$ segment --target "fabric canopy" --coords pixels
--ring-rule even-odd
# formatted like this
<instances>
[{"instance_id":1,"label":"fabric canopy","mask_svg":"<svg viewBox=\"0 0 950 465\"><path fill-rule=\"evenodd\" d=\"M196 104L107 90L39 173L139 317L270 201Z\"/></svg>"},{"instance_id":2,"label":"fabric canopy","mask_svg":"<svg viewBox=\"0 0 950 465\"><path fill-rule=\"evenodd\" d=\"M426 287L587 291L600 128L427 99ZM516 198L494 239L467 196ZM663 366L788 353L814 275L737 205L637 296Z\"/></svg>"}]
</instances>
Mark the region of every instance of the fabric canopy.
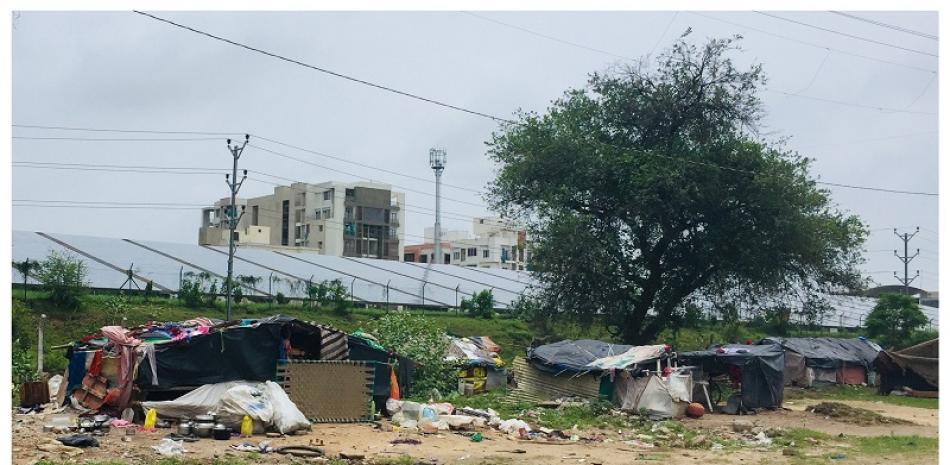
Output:
<instances>
[{"instance_id":1,"label":"fabric canopy","mask_svg":"<svg viewBox=\"0 0 950 465\"><path fill-rule=\"evenodd\" d=\"M585 372L598 370L587 366L597 359L622 354L634 347L629 345L612 344L594 340L564 340L558 342L529 349L527 356L528 360L537 368L551 372L571 371L576 372Z\"/></svg>"},{"instance_id":2,"label":"fabric canopy","mask_svg":"<svg viewBox=\"0 0 950 465\"><path fill-rule=\"evenodd\" d=\"M758 344L779 344L785 349L799 354L804 358L806 367L825 369L836 369L846 365L855 365L867 368L871 366L881 349L878 345L864 338L853 338L849 339L837 338L765 338Z\"/></svg>"},{"instance_id":3,"label":"fabric canopy","mask_svg":"<svg viewBox=\"0 0 950 465\"><path fill-rule=\"evenodd\" d=\"M777 344L761 344L759 345L730 345L716 346L704 351L680 353L679 360L684 364L701 366L704 372L714 374L727 372L730 365L739 368L741 372L741 396L742 406L748 409L768 408L773 409L780 407L783 401L784 369L785 362L783 347Z\"/></svg>"},{"instance_id":4,"label":"fabric canopy","mask_svg":"<svg viewBox=\"0 0 950 465\"><path fill-rule=\"evenodd\" d=\"M939 385L939 344L938 339L934 339L899 351L881 351L874 364L882 378L881 390L886 393L893 389L904 386L920 390L937 390Z\"/></svg>"}]
</instances>

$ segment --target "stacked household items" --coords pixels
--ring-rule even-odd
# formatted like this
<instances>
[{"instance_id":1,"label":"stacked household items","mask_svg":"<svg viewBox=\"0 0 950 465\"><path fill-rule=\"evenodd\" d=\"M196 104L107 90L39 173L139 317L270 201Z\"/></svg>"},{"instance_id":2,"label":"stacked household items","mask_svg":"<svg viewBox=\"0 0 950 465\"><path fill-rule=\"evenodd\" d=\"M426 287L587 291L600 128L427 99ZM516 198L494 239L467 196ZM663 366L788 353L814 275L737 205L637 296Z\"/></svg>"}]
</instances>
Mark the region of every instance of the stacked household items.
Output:
<instances>
[{"instance_id":1,"label":"stacked household items","mask_svg":"<svg viewBox=\"0 0 950 465\"><path fill-rule=\"evenodd\" d=\"M939 389L939 344L938 339L933 339L899 351L881 351L874 362L877 372L880 376L879 390L881 394L907 394L923 397L936 397Z\"/></svg>"},{"instance_id":2,"label":"stacked household items","mask_svg":"<svg viewBox=\"0 0 950 465\"><path fill-rule=\"evenodd\" d=\"M456 365L459 369L459 392L466 395L485 392L507 385L507 372L504 362L499 355L502 348L485 335L465 338L449 337L445 360Z\"/></svg>"},{"instance_id":3,"label":"stacked household items","mask_svg":"<svg viewBox=\"0 0 950 465\"><path fill-rule=\"evenodd\" d=\"M740 345L730 344L714 346L706 350L678 354L680 362L698 367L694 374L695 378L704 381L721 376L729 377L737 392L730 396L723 411L730 414L745 413L759 409L768 409L773 410L781 407L783 399L785 352L780 344Z\"/></svg>"},{"instance_id":4,"label":"stacked household items","mask_svg":"<svg viewBox=\"0 0 950 465\"><path fill-rule=\"evenodd\" d=\"M785 351L785 384L803 387L811 387L816 384L842 384L857 385L864 384L875 385L874 368L873 364L882 348L864 337L847 339L841 338L765 338L758 344L780 344Z\"/></svg>"}]
</instances>

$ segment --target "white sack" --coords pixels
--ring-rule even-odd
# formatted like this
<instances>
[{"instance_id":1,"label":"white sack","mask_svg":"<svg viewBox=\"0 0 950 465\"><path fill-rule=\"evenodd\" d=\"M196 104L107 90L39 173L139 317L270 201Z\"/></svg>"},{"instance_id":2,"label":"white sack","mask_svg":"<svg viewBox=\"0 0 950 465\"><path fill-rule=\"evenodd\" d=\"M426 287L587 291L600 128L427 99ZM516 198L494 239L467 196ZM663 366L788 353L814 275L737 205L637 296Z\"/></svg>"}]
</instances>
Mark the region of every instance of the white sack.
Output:
<instances>
[{"instance_id":1,"label":"white sack","mask_svg":"<svg viewBox=\"0 0 950 465\"><path fill-rule=\"evenodd\" d=\"M306 429L310 427L310 422L306 417L289 398L282 388L277 384L271 381L267 381L264 387L273 407L273 416L272 420L274 425L278 431L284 434L290 433L302 429Z\"/></svg>"}]
</instances>

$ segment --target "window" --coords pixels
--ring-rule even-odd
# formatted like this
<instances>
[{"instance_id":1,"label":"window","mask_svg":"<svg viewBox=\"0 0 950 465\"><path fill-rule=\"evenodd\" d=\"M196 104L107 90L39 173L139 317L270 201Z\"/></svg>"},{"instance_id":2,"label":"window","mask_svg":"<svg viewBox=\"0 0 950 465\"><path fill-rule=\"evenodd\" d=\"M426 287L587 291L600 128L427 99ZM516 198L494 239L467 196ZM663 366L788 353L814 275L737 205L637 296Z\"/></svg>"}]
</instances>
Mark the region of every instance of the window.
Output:
<instances>
[{"instance_id":1,"label":"window","mask_svg":"<svg viewBox=\"0 0 950 465\"><path fill-rule=\"evenodd\" d=\"M316 209L314 214L315 216L313 217L317 220L321 219L321 211L320 209Z\"/></svg>"},{"instance_id":2,"label":"window","mask_svg":"<svg viewBox=\"0 0 950 465\"><path fill-rule=\"evenodd\" d=\"M282 203L281 232L281 245L286 246L289 244L289 200L283 200Z\"/></svg>"},{"instance_id":3,"label":"window","mask_svg":"<svg viewBox=\"0 0 950 465\"><path fill-rule=\"evenodd\" d=\"M318 225L318 232L323 232L324 230L324 226L322 225Z\"/></svg>"},{"instance_id":4,"label":"window","mask_svg":"<svg viewBox=\"0 0 950 465\"><path fill-rule=\"evenodd\" d=\"M323 192L323 199L324 201L328 201L332 199L333 197L333 189L330 189Z\"/></svg>"},{"instance_id":5,"label":"window","mask_svg":"<svg viewBox=\"0 0 950 465\"><path fill-rule=\"evenodd\" d=\"M345 190L345 196L348 197L355 197L355 189L352 189L348 188L346 189Z\"/></svg>"},{"instance_id":6,"label":"window","mask_svg":"<svg viewBox=\"0 0 950 465\"><path fill-rule=\"evenodd\" d=\"M380 223L384 223L387 218L385 214L385 210L380 208L368 207L359 207L358 205L357 209L358 219L369 222Z\"/></svg>"},{"instance_id":7,"label":"window","mask_svg":"<svg viewBox=\"0 0 950 465\"><path fill-rule=\"evenodd\" d=\"M421 255L420 258L420 263L428 263L428 255Z\"/></svg>"},{"instance_id":8,"label":"window","mask_svg":"<svg viewBox=\"0 0 950 465\"><path fill-rule=\"evenodd\" d=\"M477 256L477 248L468 248L467 251L467 256L473 257Z\"/></svg>"},{"instance_id":9,"label":"window","mask_svg":"<svg viewBox=\"0 0 950 465\"><path fill-rule=\"evenodd\" d=\"M234 242L239 242L240 240L240 233L236 231L234 233Z\"/></svg>"},{"instance_id":10,"label":"window","mask_svg":"<svg viewBox=\"0 0 950 465\"><path fill-rule=\"evenodd\" d=\"M483 258L489 258L490 253L489 249L484 249L483 252Z\"/></svg>"},{"instance_id":11,"label":"window","mask_svg":"<svg viewBox=\"0 0 950 465\"><path fill-rule=\"evenodd\" d=\"M453 259L455 260L459 260L460 258L460 252L458 251L454 251L453 254Z\"/></svg>"},{"instance_id":12,"label":"window","mask_svg":"<svg viewBox=\"0 0 950 465\"><path fill-rule=\"evenodd\" d=\"M318 248L323 248L323 243L322 241L318 241Z\"/></svg>"},{"instance_id":13,"label":"window","mask_svg":"<svg viewBox=\"0 0 950 465\"><path fill-rule=\"evenodd\" d=\"M331 208L324 208L323 211L323 218L326 219L330 219L333 217Z\"/></svg>"},{"instance_id":14,"label":"window","mask_svg":"<svg viewBox=\"0 0 950 465\"><path fill-rule=\"evenodd\" d=\"M259 225L259 206L255 205L253 206L252 207L252 225L255 226Z\"/></svg>"}]
</instances>

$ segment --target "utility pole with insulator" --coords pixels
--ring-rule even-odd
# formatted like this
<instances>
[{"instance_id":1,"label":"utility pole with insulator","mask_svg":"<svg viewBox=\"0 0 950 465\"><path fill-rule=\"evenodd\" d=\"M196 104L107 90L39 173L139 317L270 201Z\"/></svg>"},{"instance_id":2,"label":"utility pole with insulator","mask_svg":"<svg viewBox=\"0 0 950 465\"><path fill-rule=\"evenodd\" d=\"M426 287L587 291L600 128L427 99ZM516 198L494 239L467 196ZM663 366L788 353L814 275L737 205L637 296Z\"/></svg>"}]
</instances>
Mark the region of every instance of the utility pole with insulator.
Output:
<instances>
[{"instance_id":1,"label":"utility pole with insulator","mask_svg":"<svg viewBox=\"0 0 950 465\"><path fill-rule=\"evenodd\" d=\"M436 181L436 199L435 214L434 237L434 263L443 263L441 247L441 178L446 162L446 153L445 149L432 148L429 152L430 166L434 170Z\"/></svg>"},{"instance_id":2,"label":"utility pole with insulator","mask_svg":"<svg viewBox=\"0 0 950 465\"><path fill-rule=\"evenodd\" d=\"M244 213L243 208L240 214L237 213L236 204L236 200L237 194L247 177L247 171L245 168L241 181L237 181L238 160L249 141L249 135L245 135L245 142L239 146L236 144L232 145L231 139L227 139L227 146L232 155L233 161L233 165L232 174L225 174L226 182L231 192L230 203L226 211L226 216L228 221L229 237L229 246L227 276L225 285L226 301L226 320L230 321L231 317L232 304L233 276L233 262L235 250L235 243L234 239L236 227Z\"/></svg>"},{"instance_id":3,"label":"utility pole with insulator","mask_svg":"<svg viewBox=\"0 0 950 465\"><path fill-rule=\"evenodd\" d=\"M914 278L909 277L908 268L909 263L919 255L919 248L913 256L908 256L908 244L911 239L919 233L920 228L918 226L913 234L905 233L901 235L895 227L894 234L902 240L904 244L904 252L903 256L899 255L897 250L894 250L894 255L901 260L904 266L903 280L898 276L896 271L893 276L903 284L903 292L905 295L909 295L909 284L915 280L920 274L918 269Z\"/></svg>"}]
</instances>

